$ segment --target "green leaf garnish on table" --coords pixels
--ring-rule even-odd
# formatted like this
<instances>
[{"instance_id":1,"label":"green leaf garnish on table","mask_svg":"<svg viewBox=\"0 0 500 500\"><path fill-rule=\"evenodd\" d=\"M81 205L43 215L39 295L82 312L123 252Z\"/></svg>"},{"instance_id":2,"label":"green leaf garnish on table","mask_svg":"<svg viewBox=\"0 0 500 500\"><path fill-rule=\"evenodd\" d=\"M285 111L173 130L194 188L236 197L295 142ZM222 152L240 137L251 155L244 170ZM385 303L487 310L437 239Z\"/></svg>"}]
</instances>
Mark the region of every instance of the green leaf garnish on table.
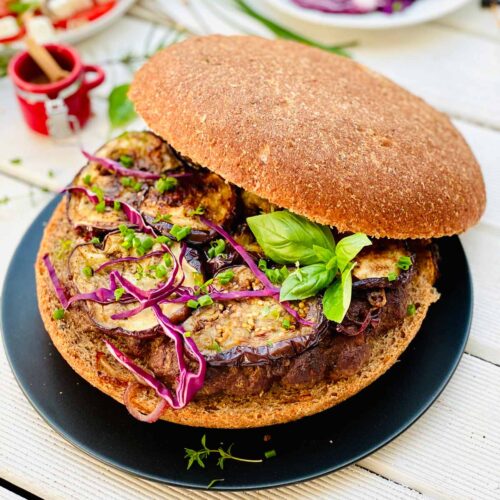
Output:
<instances>
[{"instance_id":1,"label":"green leaf garnish on table","mask_svg":"<svg viewBox=\"0 0 500 500\"><path fill-rule=\"evenodd\" d=\"M129 99L127 95L130 85L128 84L124 84L113 88L108 97L108 116L112 129L124 127L134 120L137 116L132 103Z\"/></svg>"},{"instance_id":2,"label":"green leaf garnish on table","mask_svg":"<svg viewBox=\"0 0 500 500\"><path fill-rule=\"evenodd\" d=\"M217 465L222 471L226 460L232 460L250 463L260 463L264 461L261 459L248 459L234 456L231 451L234 444L231 444L226 451L221 447L214 449L210 449L206 444L206 435L203 435L201 442L202 447L200 450L196 450L185 448L185 458L188 459L187 469L189 470L195 462L201 467L205 469L205 460L211 455L218 455Z\"/></svg>"},{"instance_id":3,"label":"green leaf garnish on table","mask_svg":"<svg viewBox=\"0 0 500 500\"><path fill-rule=\"evenodd\" d=\"M283 39L296 41L304 44L322 49L326 51L334 53L338 55L351 58L350 54L345 50L348 48L353 47L358 44L355 42L350 42L345 44L333 45L327 45L319 43L305 37L287 29L287 28L277 24L254 10L243 0L234 0L241 10L249 16L255 19L265 26L278 37Z\"/></svg>"}]
</instances>

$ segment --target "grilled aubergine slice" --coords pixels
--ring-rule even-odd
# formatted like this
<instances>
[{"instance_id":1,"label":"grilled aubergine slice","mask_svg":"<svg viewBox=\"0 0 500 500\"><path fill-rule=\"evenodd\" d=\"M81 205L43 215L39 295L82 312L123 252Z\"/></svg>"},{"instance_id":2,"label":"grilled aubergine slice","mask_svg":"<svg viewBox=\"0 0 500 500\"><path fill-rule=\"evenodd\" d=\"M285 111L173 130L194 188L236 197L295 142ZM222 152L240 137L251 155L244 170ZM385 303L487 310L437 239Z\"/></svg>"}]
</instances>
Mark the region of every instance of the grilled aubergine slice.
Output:
<instances>
[{"instance_id":1,"label":"grilled aubergine slice","mask_svg":"<svg viewBox=\"0 0 500 500\"><path fill-rule=\"evenodd\" d=\"M232 219L236 210L237 197L235 188L226 182L219 176L205 169L193 167L183 167L184 177L177 178L171 189L159 190L156 184L148 190L139 208L146 221L164 234L168 234L174 224L180 226L189 226L191 231L186 240L193 244L202 244L214 238L215 233L192 215L200 210L208 219L221 226L227 225Z\"/></svg>"},{"instance_id":2,"label":"grilled aubergine slice","mask_svg":"<svg viewBox=\"0 0 500 500\"><path fill-rule=\"evenodd\" d=\"M133 284L144 290L149 290L161 286L168 278L172 269L172 259L163 255L170 255L162 251L161 245L156 244L139 260L120 262L99 269L104 264L112 260L139 256L135 248L127 249L123 247L124 239L120 232L108 233L100 246L89 243L76 246L69 258L69 273L77 293L90 293L100 288L109 288L111 271L117 271ZM112 333L121 333L142 337L154 335L159 331L158 322L151 307L127 319L112 319L111 316L137 307L138 303L132 299L126 303L116 302L105 305L90 301L85 301L85 307L91 320L102 330ZM183 262L182 268L185 276L183 284L192 287L200 278L199 260L194 249L189 249ZM180 322L188 316L190 310L183 304L161 304L162 311L174 322ZM174 243L171 247L173 254L178 257L181 245ZM147 234L135 233L140 240L148 238Z\"/></svg>"},{"instance_id":3,"label":"grilled aubergine slice","mask_svg":"<svg viewBox=\"0 0 500 500\"><path fill-rule=\"evenodd\" d=\"M200 350L206 358L208 363L215 366L236 365L253 365L268 364L277 359L295 356L318 343L327 330L327 319L322 315L321 302L318 298L304 300L298 304L299 313L307 320L313 322L312 326L302 325L295 321L276 300L270 297L263 297L219 302L196 310L183 324L185 330L190 332ZM214 284L221 291L227 292L239 290L256 290L262 287L251 271L245 266L235 266L215 275ZM220 284L220 276L228 277L228 271L234 275L229 283Z\"/></svg>"},{"instance_id":4,"label":"grilled aubergine slice","mask_svg":"<svg viewBox=\"0 0 500 500\"><path fill-rule=\"evenodd\" d=\"M110 141L98 150L94 156L110 159L119 162L125 167L162 175L180 167L181 163L168 144L151 132L127 132ZM87 165L79 172L74 180L73 185L101 191L104 196L138 207L148 188L153 185L154 181L118 175L110 171L95 161L89 161ZM68 218L73 225L88 230L112 230L117 228L119 224L128 222L125 216L121 211L108 208L102 213L97 212L94 204L88 200L85 194L73 192L70 196L68 204Z\"/></svg>"}]
</instances>

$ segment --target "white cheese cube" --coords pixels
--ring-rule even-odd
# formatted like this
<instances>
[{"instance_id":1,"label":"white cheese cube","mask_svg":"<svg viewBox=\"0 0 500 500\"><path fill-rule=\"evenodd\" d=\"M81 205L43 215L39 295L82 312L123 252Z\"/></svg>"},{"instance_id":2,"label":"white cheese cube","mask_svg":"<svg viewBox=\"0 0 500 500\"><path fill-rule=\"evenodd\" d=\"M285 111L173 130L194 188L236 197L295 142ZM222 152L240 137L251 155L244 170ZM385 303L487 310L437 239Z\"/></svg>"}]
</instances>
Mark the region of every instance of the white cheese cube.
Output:
<instances>
[{"instance_id":1,"label":"white cheese cube","mask_svg":"<svg viewBox=\"0 0 500 500\"><path fill-rule=\"evenodd\" d=\"M48 5L51 12L57 19L61 19L70 17L78 12L86 9L92 7L93 3L92 0L49 0Z\"/></svg>"},{"instance_id":2,"label":"white cheese cube","mask_svg":"<svg viewBox=\"0 0 500 500\"><path fill-rule=\"evenodd\" d=\"M26 29L29 36L34 39L37 43L42 44L49 43L54 41L56 37L56 33L54 28L50 20L45 16L36 16L27 20L26 25Z\"/></svg>"},{"instance_id":3,"label":"white cheese cube","mask_svg":"<svg viewBox=\"0 0 500 500\"><path fill-rule=\"evenodd\" d=\"M14 17L9 16L0 19L0 39L9 38L16 36L19 33L20 29Z\"/></svg>"}]
</instances>

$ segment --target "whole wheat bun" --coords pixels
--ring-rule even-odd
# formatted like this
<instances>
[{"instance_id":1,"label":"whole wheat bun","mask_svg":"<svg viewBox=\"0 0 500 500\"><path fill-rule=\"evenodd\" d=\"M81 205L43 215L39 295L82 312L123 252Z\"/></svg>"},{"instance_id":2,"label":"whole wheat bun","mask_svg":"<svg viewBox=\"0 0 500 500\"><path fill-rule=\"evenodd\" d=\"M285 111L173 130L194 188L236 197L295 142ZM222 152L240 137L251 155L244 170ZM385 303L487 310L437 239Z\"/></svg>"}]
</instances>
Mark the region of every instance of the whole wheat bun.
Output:
<instances>
[{"instance_id":1,"label":"whole wheat bun","mask_svg":"<svg viewBox=\"0 0 500 500\"><path fill-rule=\"evenodd\" d=\"M129 94L138 112L150 127L183 155L219 174L227 180L276 204L318 222L334 226L341 231L360 231L376 237L405 238L429 238L460 233L477 222L485 208L485 189L479 166L465 141L446 116L389 80L351 60L294 42L237 36L209 36L190 39L160 51L137 72Z\"/></svg>"},{"instance_id":2,"label":"whole wheat bun","mask_svg":"<svg viewBox=\"0 0 500 500\"><path fill-rule=\"evenodd\" d=\"M415 315L406 317L402 326L382 336L371 338L372 352L370 360L357 374L337 382L322 382L311 388L293 389L276 388L259 396L240 398L224 396L195 400L182 410L167 409L161 418L171 422L193 426L223 428L235 428L256 427L287 422L320 412L333 406L352 396L374 381L393 365L417 333L431 303L435 302L439 295L433 287L436 270L430 253L418 259L416 265L417 271L410 285L410 302L418 305ZM58 206L46 227L36 263L36 279L39 307L44 324L55 346L72 368L82 377L98 389L122 403L124 390L128 382L136 380L123 368L116 364L117 375L110 377L100 376L97 364L97 352L107 352L102 339L104 335L96 329L82 309L75 305L66 312L64 319L57 321L52 318L53 311L60 306L42 258L45 253L58 254L60 241L69 239L74 240L76 235L66 219L64 200ZM144 391L135 402L139 408L146 412L151 411L157 402L157 398ZM64 276L66 260L54 258L53 262L59 276Z\"/></svg>"}]
</instances>

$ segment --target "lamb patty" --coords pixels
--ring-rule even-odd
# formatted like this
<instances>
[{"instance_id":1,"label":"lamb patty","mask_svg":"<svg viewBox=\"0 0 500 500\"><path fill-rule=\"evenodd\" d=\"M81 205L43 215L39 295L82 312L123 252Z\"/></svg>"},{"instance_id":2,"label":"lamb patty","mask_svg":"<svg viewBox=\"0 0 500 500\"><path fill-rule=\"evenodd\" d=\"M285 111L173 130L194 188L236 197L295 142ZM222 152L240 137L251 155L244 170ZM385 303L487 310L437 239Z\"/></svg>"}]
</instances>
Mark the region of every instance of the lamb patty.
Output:
<instances>
[{"instance_id":1,"label":"lamb patty","mask_svg":"<svg viewBox=\"0 0 500 500\"><path fill-rule=\"evenodd\" d=\"M204 386L196 396L200 398L219 394L249 396L268 391L274 383L285 387L302 386L312 386L322 380L338 380L351 376L361 369L369 360L371 349L368 340L370 336L382 335L390 329L401 324L406 314L408 298L407 286L402 284L397 287L385 290L385 304L381 307L373 307L373 290L357 291L353 298L347 315L342 325L345 329L350 329L351 335L339 334L332 322L328 332L317 345L294 357L277 359L266 365L218 367L208 367ZM168 339L160 338L152 342L142 353L150 370L167 384L173 385L178 375L177 360L171 343ZM375 320L370 322L363 332L352 336L354 326L358 327L370 312Z\"/></svg>"}]
</instances>

